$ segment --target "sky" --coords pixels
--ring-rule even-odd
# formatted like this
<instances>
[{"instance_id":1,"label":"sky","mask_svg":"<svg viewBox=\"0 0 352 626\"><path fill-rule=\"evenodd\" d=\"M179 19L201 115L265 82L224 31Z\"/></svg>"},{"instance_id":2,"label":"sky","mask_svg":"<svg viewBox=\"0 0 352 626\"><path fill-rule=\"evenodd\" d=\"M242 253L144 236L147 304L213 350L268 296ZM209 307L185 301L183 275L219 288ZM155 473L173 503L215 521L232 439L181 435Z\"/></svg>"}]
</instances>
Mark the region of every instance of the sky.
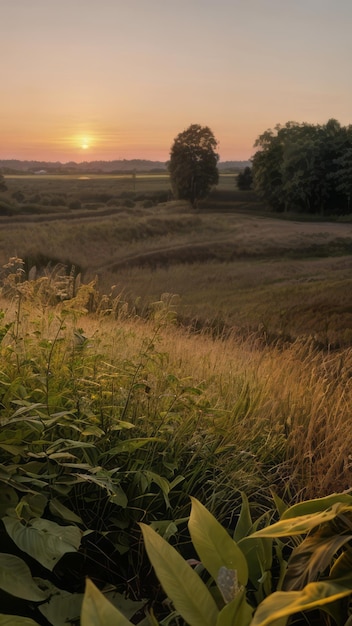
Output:
<instances>
[{"instance_id":1,"label":"sky","mask_svg":"<svg viewBox=\"0 0 352 626\"><path fill-rule=\"evenodd\" d=\"M0 55L1 61L0 132L0 159L46 160L63 162L138 158L167 161L174 138L192 123L209 126L216 137L221 160L248 160L255 153L254 142L268 128L291 121L322 124L335 117L343 126L352 123L352 75L350 67L352 56L352 0L0 0Z\"/></svg>"}]
</instances>

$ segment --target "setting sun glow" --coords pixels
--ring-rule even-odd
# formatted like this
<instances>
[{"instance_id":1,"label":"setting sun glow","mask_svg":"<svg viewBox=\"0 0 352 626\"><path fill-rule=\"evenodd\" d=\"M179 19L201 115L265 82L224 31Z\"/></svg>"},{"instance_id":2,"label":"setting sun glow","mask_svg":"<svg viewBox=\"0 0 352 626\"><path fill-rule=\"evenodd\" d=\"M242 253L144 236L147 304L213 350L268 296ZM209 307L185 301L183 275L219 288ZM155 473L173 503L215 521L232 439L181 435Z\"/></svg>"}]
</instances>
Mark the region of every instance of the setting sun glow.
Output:
<instances>
[{"instance_id":1,"label":"setting sun glow","mask_svg":"<svg viewBox=\"0 0 352 626\"><path fill-rule=\"evenodd\" d=\"M79 138L78 142L82 150L87 150L91 147L92 141L90 137L88 136L84 136Z\"/></svg>"},{"instance_id":2,"label":"setting sun glow","mask_svg":"<svg viewBox=\"0 0 352 626\"><path fill-rule=\"evenodd\" d=\"M0 159L42 159L52 161L135 159L168 160L171 145L177 134L193 123L209 126L218 141L221 160L247 160L255 153L254 144L260 133L288 121L323 124L334 117L343 125L351 123L352 85L346 78L348 60L352 54L350 27L352 20L352 4L350 0L311 0L284 2L278 0L220 1L200 0L175 2L135 0L131 2L104 0L62 0L58 2L43 0L2 0L0 48L6 61L1 67L3 88L0 121Z\"/></svg>"},{"instance_id":3,"label":"setting sun glow","mask_svg":"<svg viewBox=\"0 0 352 626\"><path fill-rule=\"evenodd\" d=\"M72 160L79 159L82 152L89 153L91 158L97 146L97 138L92 131L88 134L76 133L67 136L61 140L61 144L64 148L66 153Z\"/></svg>"}]
</instances>

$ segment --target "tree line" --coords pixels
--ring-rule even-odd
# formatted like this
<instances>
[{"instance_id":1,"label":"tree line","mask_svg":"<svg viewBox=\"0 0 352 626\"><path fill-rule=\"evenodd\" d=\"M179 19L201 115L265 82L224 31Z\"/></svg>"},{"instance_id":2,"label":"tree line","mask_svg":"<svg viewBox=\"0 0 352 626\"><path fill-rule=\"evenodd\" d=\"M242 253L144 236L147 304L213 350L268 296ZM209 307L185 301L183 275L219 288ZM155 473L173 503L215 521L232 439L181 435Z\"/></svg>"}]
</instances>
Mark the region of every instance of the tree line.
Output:
<instances>
[{"instance_id":1,"label":"tree line","mask_svg":"<svg viewBox=\"0 0 352 626\"><path fill-rule=\"evenodd\" d=\"M317 125L305 123L288 122L284 125L277 125L274 130L269 129L259 136L255 144L256 151L252 159L252 168L247 167L238 175L237 185L240 190L253 188L272 210L280 212L290 211L314 214L337 214L350 213L352 208L352 125L344 127L335 119L330 119L325 125ZM172 146L168 166L175 197L190 200L193 205L208 194L211 189L218 181L217 163L220 156L216 153L217 141L209 128L194 124L177 136Z\"/></svg>"},{"instance_id":2,"label":"tree line","mask_svg":"<svg viewBox=\"0 0 352 626\"><path fill-rule=\"evenodd\" d=\"M275 211L294 211L313 214L342 214L351 212L352 175L352 126L343 127L336 119L331 119L323 125L289 122L283 126L279 125L273 130L267 130L256 140L255 147L259 148L252 158L252 167L253 187L260 197Z\"/></svg>"},{"instance_id":3,"label":"tree line","mask_svg":"<svg viewBox=\"0 0 352 626\"><path fill-rule=\"evenodd\" d=\"M352 193L352 125L343 127L336 119L330 119L325 125L316 125L305 123L288 122L283 126L278 124L274 130L269 129L259 136L255 144L257 150L252 159L252 168L246 167L237 178L238 189L248 189L253 188L272 210L280 212L291 211L314 214L338 214L351 213ZM218 165L217 140L209 127L193 124L177 135L171 148L168 166L174 197L190 201L193 206L197 206L199 200L207 196L211 189L217 185L219 178ZM0 191L6 191L5 179L0 175Z\"/></svg>"}]
</instances>

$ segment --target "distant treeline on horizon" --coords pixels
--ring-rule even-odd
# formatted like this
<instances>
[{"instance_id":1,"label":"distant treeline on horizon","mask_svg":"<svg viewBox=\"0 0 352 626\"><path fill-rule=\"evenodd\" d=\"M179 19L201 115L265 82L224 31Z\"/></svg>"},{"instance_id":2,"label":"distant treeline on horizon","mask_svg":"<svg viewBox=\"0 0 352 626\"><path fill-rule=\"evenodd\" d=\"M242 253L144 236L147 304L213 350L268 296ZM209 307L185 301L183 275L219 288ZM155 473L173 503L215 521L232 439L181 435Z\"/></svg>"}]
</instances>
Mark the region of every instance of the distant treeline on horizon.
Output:
<instances>
[{"instance_id":1,"label":"distant treeline on horizon","mask_svg":"<svg viewBox=\"0 0 352 626\"><path fill-rule=\"evenodd\" d=\"M156 173L168 170L166 162L137 159L127 160L127 159L108 161L88 161L77 163L73 161L65 163L42 161L9 159L11 160L0 160L0 173L4 174L31 173L35 174L42 173L66 173L92 173L90 174L108 173L112 174L141 172ZM236 171L241 170L250 165L250 161L225 161L217 163L220 171Z\"/></svg>"}]
</instances>

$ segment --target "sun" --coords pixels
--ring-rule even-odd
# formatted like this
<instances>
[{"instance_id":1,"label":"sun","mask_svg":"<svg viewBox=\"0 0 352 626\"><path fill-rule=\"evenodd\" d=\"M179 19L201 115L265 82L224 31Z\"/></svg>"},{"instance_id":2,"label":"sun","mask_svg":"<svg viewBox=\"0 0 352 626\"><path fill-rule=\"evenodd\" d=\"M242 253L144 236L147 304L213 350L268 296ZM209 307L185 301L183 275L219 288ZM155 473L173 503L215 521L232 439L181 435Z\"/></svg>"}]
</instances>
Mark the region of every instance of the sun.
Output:
<instances>
[{"instance_id":1,"label":"sun","mask_svg":"<svg viewBox=\"0 0 352 626\"><path fill-rule=\"evenodd\" d=\"M85 152L84 160L85 159L93 153L96 146L96 138L94 134L86 132L88 133L75 134L71 135L67 140L70 145L71 149L75 152L77 157L80 153L82 159Z\"/></svg>"},{"instance_id":2,"label":"sun","mask_svg":"<svg viewBox=\"0 0 352 626\"><path fill-rule=\"evenodd\" d=\"M76 143L82 151L87 151L91 149L92 147L93 142L92 137L90 134L83 134L79 136L76 136Z\"/></svg>"}]
</instances>

